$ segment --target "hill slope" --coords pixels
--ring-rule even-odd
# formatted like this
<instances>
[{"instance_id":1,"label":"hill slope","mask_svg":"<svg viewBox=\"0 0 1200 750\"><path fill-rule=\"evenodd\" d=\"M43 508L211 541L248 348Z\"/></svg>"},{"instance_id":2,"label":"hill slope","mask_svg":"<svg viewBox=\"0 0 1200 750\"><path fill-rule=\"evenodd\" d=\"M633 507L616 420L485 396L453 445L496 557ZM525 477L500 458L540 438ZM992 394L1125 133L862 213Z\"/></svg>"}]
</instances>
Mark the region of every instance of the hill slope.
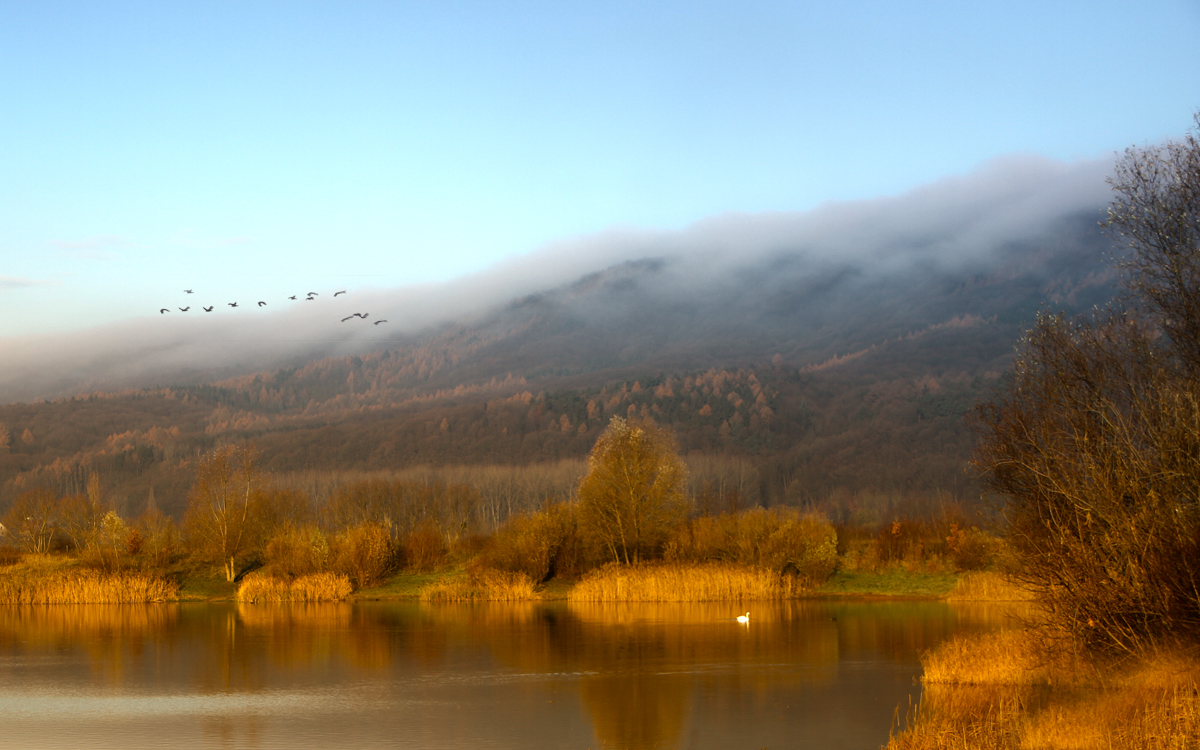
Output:
<instances>
[{"instance_id":1,"label":"hill slope","mask_svg":"<svg viewBox=\"0 0 1200 750\"><path fill-rule=\"evenodd\" d=\"M1095 213L1064 216L1035 237L1005 241L950 262L934 261L911 247L897 249L886 261L821 259L799 250L780 251L724 268L696 267L697 259L676 255L626 262L510 303L466 322L436 327L381 349L200 385L173 386L0 406L9 446L0 455L0 505L39 483L76 494L95 471L126 514L140 512L152 489L159 507L180 514L196 455L219 441L251 439L263 450L264 466L274 471L370 471L424 464L524 464L583 456L612 415L646 415L675 428L685 453L736 456L753 477L740 485L751 501L815 503L849 514L869 496L877 504L942 494L969 499L976 491L964 470L971 440L960 416L1005 371L1015 342L1039 306L1083 310L1111 297L1115 275L1103 261L1110 244L1098 232Z\"/></svg>"}]
</instances>

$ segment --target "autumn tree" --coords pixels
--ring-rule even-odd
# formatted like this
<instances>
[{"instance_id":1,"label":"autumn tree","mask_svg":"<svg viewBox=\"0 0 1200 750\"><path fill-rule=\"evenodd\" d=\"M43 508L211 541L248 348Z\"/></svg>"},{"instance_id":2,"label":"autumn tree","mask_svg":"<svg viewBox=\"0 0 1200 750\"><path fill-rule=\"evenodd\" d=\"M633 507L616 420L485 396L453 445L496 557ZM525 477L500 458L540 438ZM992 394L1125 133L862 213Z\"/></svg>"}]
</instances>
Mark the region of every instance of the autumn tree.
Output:
<instances>
[{"instance_id":1,"label":"autumn tree","mask_svg":"<svg viewBox=\"0 0 1200 750\"><path fill-rule=\"evenodd\" d=\"M14 537L30 552L45 553L51 549L58 526L58 499L50 489L38 488L19 495L3 519L4 526L8 529L8 533Z\"/></svg>"},{"instance_id":2,"label":"autumn tree","mask_svg":"<svg viewBox=\"0 0 1200 750\"><path fill-rule=\"evenodd\" d=\"M987 487L1008 497L1009 539L1018 557L1018 573L1039 595L1056 621L1089 645L1102 649L1134 651L1181 638L1200 640L1200 382L1200 148L1200 143L1191 135L1182 142L1128 151L1110 181L1116 194L1107 226L1131 251L1123 265L1127 272L1124 303L1076 319L1043 314L1020 343L1007 391L974 413L979 440L974 459Z\"/></svg>"},{"instance_id":3,"label":"autumn tree","mask_svg":"<svg viewBox=\"0 0 1200 750\"><path fill-rule=\"evenodd\" d=\"M60 502L59 514L61 528L77 552L86 552L96 542L96 534L108 509L104 502L99 477L95 472L88 476L86 494L66 496Z\"/></svg>"},{"instance_id":4,"label":"autumn tree","mask_svg":"<svg viewBox=\"0 0 1200 750\"><path fill-rule=\"evenodd\" d=\"M671 432L648 421L628 420L615 416L598 439L588 459L588 472L578 487L580 522L584 532L606 550L615 562L636 563L660 548L670 531L682 520L685 510L686 467L680 458Z\"/></svg>"},{"instance_id":5,"label":"autumn tree","mask_svg":"<svg viewBox=\"0 0 1200 750\"><path fill-rule=\"evenodd\" d=\"M229 445L215 449L200 459L195 480L190 492L184 521L185 531L195 551L204 556L220 561L227 581L234 581L238 572L238 561L259 544L265 531L267 509L260 483L261 477L257 465L258 452L252 445L244 444L239 446Z\"/></svg>"}]
</instances>

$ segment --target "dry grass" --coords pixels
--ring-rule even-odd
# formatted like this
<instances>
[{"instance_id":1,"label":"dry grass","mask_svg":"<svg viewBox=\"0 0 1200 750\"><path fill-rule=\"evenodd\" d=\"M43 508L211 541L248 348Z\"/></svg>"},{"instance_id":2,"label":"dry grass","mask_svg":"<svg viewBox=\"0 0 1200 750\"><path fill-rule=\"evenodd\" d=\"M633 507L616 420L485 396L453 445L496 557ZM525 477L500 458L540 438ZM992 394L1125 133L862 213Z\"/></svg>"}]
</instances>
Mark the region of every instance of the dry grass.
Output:
<instances>
[{"instance_id":1,"label":"dry grass","mask_svg":"<svg viewBox=\"0 0 1200 750\"><path fill-rule=\"evenodd\" d=\"M623 601L678 602L763 600L787 598L798 592L792 589L791 579L761 568L719 563L699 564L670 564L635 566L609 565L591 572L574 587L567 598L572 601Z\"/></svg>"},{"instance_id":2,"label":"dry grass","mask_svg":"<svg viewBox=\"0 0 1200 750\"><path fill-rule=\"evenodd\" d=\"M1129 748L1133 750L1160 750L1200 747L1200 661L1194 655L1160 654L1134 664L1095 666L1073 655L1069 649L1046 650L1022 631L1008 631L949 641L923 658L925 691L918 709L910 713L909 729L891 738L887 750L963 749L1030 750L1090 750L1104 748Z\"/></svg>"},{"instance_id":3,"label":"dry grass","mask_svg":"<svg viewBox=\"0 0 1200 750\"><path fill-rule=\"evenodd\" d=\"M513 572L488 569L481 569L464 575L442 580L423 588L420 594L421 601L438 602L494 601L514 602L540 599L529 576L521 572Z\"/></svg>"},{"instance_id":4,"label":"dry grass","mask_svg":"<svg viewBox=\"0 0 1200 750\"><path fill-rule=\"evenodd\" d=\"M0 604L102 604L161 602L176 599L179 592L178 584L155 576L133 572L105 573L72 565L63 560L40 555L28 555L21 563L7 567L0 576Z\"/></svg>"},{"instance_id":5,"label":"dry grass","mask_svg":"<svg viewBox=\"0 0 1200 750\"><path fill-rule=\"evenodd\" d=\"M1076 685L1091 684L1092 675L1085 663L1068 649L1050 649L1043 646L1025 631L1004 630L978 635L954 638L923 656L924 675L922 679L925 684L982 685Z\"/></svg>"},{"instance_id":6,"label":"dry grass","mask_svg":"<svg viewBox=\"0 0 1200 750\"><path fill-rule=\"evenodd\" d=\"M1014 584L999 573L987 571L981 572L964 573L959 576L954 589L946 598L950 601L980 601L984 602L1013 601L1033 601L1033 596L1031 592Z\"/></svg>"},{"instance_id":7,"label":"dry grass","mask_svg":"<svg viewBox=\"0 0 1200 750\"><path fill-rule=\"evenodd\" d=\"M252 603L311 602L338 601L346 598L353 590L348 576L329 573L318 573L301 577L289 582L269 576L252 574L247 576L238 588L236 596L238 602Z\"/></svg>"}]
</instances>

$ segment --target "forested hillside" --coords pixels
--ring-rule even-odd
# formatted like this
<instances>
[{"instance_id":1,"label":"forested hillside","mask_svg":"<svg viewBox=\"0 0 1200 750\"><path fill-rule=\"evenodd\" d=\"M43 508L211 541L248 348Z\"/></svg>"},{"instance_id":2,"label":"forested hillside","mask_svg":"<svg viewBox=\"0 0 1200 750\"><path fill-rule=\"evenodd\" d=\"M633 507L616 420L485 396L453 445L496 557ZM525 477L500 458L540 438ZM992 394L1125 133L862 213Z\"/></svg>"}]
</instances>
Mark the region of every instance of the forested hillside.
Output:
<instances>
[{"instance_id":1,"label":"forested hillside","mask_svg":"<svg viewBox=\"0 0 1200 750\"><path fill-rule=\"evenodd\" d=\"M1040 306L1077 311L1109 299L1115 276L1102 261L1109 246L1090 215L1067 220L1036 240L1001 245L972 261L946 267L913 260L887 268L823 262L785 254L731 276L692 276L677 258L623 264L512 303L479 319L438 328L379 350L205 384L158 387L0 406L0 510L28 488L45 485L62 494L82 493L89 475L98 474L109 500L133 516L151 504L171 514L181 514L197 455L221 442L251 440L261 449L264 467L282 477L301 472L396 472L419 466L497 465L526 466L583 458L611 416L642 415L673 428L682 449L698 467L704 456L723 456L722 471L696 471L696 492L724 483L720 473L737 473L737 503L817 505L836 515L880 515L949 498L971 502L979 493L966 468L971 439L961 417L981 395L998 386L1017 338Z\"/></svg>"}]
</instances>

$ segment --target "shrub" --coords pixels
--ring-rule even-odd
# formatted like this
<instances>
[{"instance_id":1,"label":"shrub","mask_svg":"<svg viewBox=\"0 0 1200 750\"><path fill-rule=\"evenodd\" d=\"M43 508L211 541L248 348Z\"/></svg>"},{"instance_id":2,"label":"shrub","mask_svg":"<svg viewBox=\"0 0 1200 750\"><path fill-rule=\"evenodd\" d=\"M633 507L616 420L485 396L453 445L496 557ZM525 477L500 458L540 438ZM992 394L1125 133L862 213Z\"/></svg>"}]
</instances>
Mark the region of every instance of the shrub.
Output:
<instances>
[{"instance_id":1,"label":"shrub","mask_svg":"<svg viewBox=\"0 0 1200 750\"><path fill-rule=\"evenodd\" d=\"M349 576L359 588L374 585L395 568L397 560L397 551L396 546L388 530L383 524L375 522L366 522L346 530L336 538L333 567L336 572Z\"/></svg>"},{"instance_id":2,"label":"shrub","mask_svg":"<svg viewBox=\"0 0 1200 750\"><path fill-rule=\"evenodd\" d=\"M564 504L555 504L538 513L514 517L498 530L488 546L484 549L479 559L482 566L506 571L523 573L535 582L544 582L557 576L570 576L580 574L584 566L585 556L577 528L574 509Z\"/></svg>"},{"instance_id":3,"label":"shrub","mask_svg":"<svg viewBox=\"0 0 1200 750\"><path fill-rule=\"evenodd\" d=\"M324 533L314 526L296 527L289 524L277 530L268 541L264 549L265 563L263 573L285 581L291 581L300 577L328 570L331 556L330 544Z\"/></svg>"},{"instance_id":4,"label":"shrub","mask_svg":"<svg viewBox=\"0 0 1200 750\"><path fill-rule=\"evenodd\" d=\"M20 549L8 545L0 546L0 566L6 566L15 564L21 561L23 555Z\"/></svg>"},{"instance_id":5,"label":"shrub","mask_svg":"<svg viewBox=\"0 0 1200 750\"><path fill-rule=\"evenodd\" d=\"M726 514L694 519L676 532L667 546L666 556L668 560L682 562L720 561L762 567L796 576L803 585L816 585L830 576L837 565L837 531L822 517L815 514L803 514L792 508L761 509L757 508L740 514Z\"/></svg>"},{"instance_id":6,"label":"shrub","mask_svg":"<svg viewBox=\"0 0 1200 750\"><path fill-rule=\"evenodd\" d=\"M447 548L445 536L433 521L424 521L403 537L401 545L405 562L408 568L415 571L429 571L435 569L444 563L447 555Z\"/></svg>"}]
</instances>

